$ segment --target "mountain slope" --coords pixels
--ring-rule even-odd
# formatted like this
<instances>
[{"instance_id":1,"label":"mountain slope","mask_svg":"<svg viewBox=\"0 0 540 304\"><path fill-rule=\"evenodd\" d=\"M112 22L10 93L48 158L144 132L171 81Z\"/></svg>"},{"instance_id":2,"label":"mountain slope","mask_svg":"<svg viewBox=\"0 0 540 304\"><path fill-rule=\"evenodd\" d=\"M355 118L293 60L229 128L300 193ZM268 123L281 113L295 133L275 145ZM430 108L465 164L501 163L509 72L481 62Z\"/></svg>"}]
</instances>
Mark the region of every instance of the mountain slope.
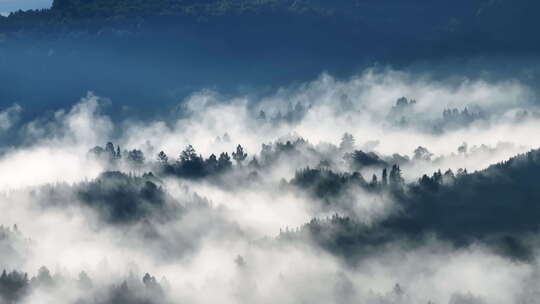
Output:
<instances>
[{"instance_id":1,"label":"mountain slope","mask_svg":"<svg viewBox=\"0 0 540 304\"><path fill-rule=\"evenodd\" d=\"M350 217L334 216L325 220L315 219L305 225L297 232L283 232L280 239L295 239L300 236L307 236L320 246L336 254L352 259L378 251L382 247L398 242L411 246L422 245L425 239L433 235L458 247L467 246L476 243L484 244L500 254L519 260L531 260L533 256L530 245L535 242L535 236L540 229L540 188L537 183L540 176L540 150L534 150L525 154L516 156L504 162L493 165L484 170L470 174L462 173L457 176L447 173L444 178L439 172L430 177L424 176L419 183L391 190L392 196L396 203L395 210L390 216L372 225L363 224Z\"/></svg>"}]
</instances>

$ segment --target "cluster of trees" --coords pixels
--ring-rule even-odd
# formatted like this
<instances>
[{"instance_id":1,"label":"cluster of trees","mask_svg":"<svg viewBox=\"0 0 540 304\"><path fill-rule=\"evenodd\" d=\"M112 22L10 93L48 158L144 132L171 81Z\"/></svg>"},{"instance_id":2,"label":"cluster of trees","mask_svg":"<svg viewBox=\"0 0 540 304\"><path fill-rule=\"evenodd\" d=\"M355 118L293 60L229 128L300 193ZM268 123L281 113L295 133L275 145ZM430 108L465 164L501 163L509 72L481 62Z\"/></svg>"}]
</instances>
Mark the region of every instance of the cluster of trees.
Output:
<instances>
[{"instance_id":1,"label":"cluster of trees","mask_svg":"<svg viewBox=\"0 0 540 304\"><path fill-rule=\"evenodd\" d=\"M158 171L163 173L185 178L203 178L218 175L229 171L234 168L241 169L247 169L247 173L267 168L282 160L290 161L296 158L306 159L310 157L314 157L320 159L328 159L303 138L296 138L292 140L280 141L267 144L262 144L260 153L258 157L254 155L248 160L248 153L241 145L237 145L236 149L232 153L224 152L220 153L219 157L213 154L206 158L196 152L195 148L190 144L182 151L177 159L172 161L164 151L160 151L157 155ZM335 153L340 152L336 150Z\"/></svg>"},{"instance_id":2,"label":"cluster of trees","mask_svg":"<svg viewBox=\"0 0 540 304\"><path fill-rule=\"evenodd\" d=\"M379 157L380 156L373 152L365 152L361 150L355 150L354 152L346 154L344 157L345 160L349 162L350 165L353 170L358 170L362 169L366 167L384 167L389 166L387 162Z\"/></svg>"},{"instance_id":3,"label":"cluster of trees","mask_svg":"<svg viewBox=\"0 0 540 304\"><path fill-rule=\"evenodd\" d=\"M93 281L85 271L80 272L77 279L69 279L60 274L51 275L51 273L47 267L43 266L38 271L37 275L29 278L27 273L20 272L15 270L10 272L4 270L0 276L0 302L9 304L14 303L20 303L27 296L36 290L46 290L50 291L57 287L71 287L86 294L74 302L78 304L106 304L123 303L148 304L169 303L166 294L169 288L168 283L165 277L159 282L154 277L147 273L141 279L137 279L132 272L122 283L114 285L105 285ZM92 292L92 296L88 299L88 292Z\"/></svg>"},{"instance_id":4,"label":"cluster of trees","mask_svg":"<svg viewBox=\"0 0 540 304\"><path fill-rule=\"evenodd\" d=\"M162 278L161 283L156 280L156 278L148 273L146 273L141 280L137 280L131 273L129 278L120 285L110 287L109 291L106 295L97 301L92 301L80 302L80 304L101 303L107 304L122 303L147 304L152 304L171 303L166 294L169 288L168 282L166 278Z\"/></svg>"},{"instance_id":5,"label":"cluster of trees","mask_svg":"<svg viewBox=\"0 0 540 304\"><path fill-rule=\"evenodd\" d=\"M418 180L418 186L424 189L434 191L438 190L439 186L444 185L455 185L456 179L468 174L467 170L460 168L455 175L452 169L448 169L443 173L439 170L433 173L431 177L425 174Z\"/></svg>"},{"instance_id":6,"label":"cluster of trees","mask_svg":"<svg viewBox=\"0 0 540 304\"><path fill-rule=\"evenodd\" d=\"M120 146L115 146L112 142L108 142L105 147L97 146L93 148L89 151L89 154L96 158L101 159L110 163L118 162L119 161L124 160L133 166L141 166L145 162L145 158L144 154L141 150L135 149L129 150L125 150L121 151Z\"/></svg>"},{"instance_id":7,"label":"cluster of trees","mask_svg":"<svg viewBox=\"0 0 540 304\"><path fill-rule=\"evenodd\" d=\"M416 148L413 153L413 160L422 161L430 161L434 154L429 151L426 147L420 146ZM459 150L461 148L458 148L458 152Z\"/></svg>"},{"instance_id":8,"label":"cluster of trees","mask_svg":"<svg viewBox=\"0 0 540 304\"><path fill-rule=\"evenodd\" d=\"M536 190L536 176L540 169L540 150L535 150L490 167L482 171L471 173L461 169L456 172L439 170L430 175L423 175L417 182L405 183L399 163L389 166L387 160L370 153L354 150L354 136L345 134L339 147L328 150L330 154L324 154L302 139L263 145L259 158L255 157L246 165L248 155L240 144L232 154L222 153L219 158L214 155L204 158L189 145L173 163L163 151L158 154L158 164L162 172L188 178L201 178L224 172L233 168L262 171L281 159L291 162L307 155L324 159L330 155L346 155L365 166L380 166L381 174L374 174L368 181L358 172L339 172L325 165L297 170L290 182L282 185L304 190L323 202L328 210L346 210L349 206L338 206L345 200L350 200L351 207L355 202L351 189L357 188L376 195L384 193L397 203L401 212L393 214L370 227L355 223L359 227L344 230L352 235L364 229L386 241L401 239L411 240L423 235L433 233L459 246L475 241L484 242L503 254L524 260L531 256L523 240L524 232L536 232L540 227L536 220L540 215L540 210L533 202L540 199L540 191ZM103 211L104 216L111 216L108 221L130 222L169 210L168 197L159 185L159 180L151 174L141 177L131 177L118 172L104 174L95 181L84 184L78 188L78 196L87 204ZM433 155L426 147L418 147L414 152L413 161L431 161ZM109 145L101 152L116 160L119 148ZM348 246L352 244L371 243L381 241L357 236L356 243L347 241ZM468 153L468 147L464 144L458 150L462 153ZM348 240L349 237L336 235L339 240ZM329 224L341 223L341 219L337 218ZM176 212L164 212L171 215Z\"/></svg>"},{"instance_id":9,"label":"cluster of trees","mask_svg":"<svg viewBox=\"0 0 540 304\"><path fill-rule=\"evenodd\" d=\"M26 273L15 271L8 273L4 269L0 277L0 299L3 299L2 303L17 303L21 299L27 294L29 288L30 282Z\"/></svg>"},{"instance_id":10,"label":"cluster of trees","mask_svg":"<svg viewBox=\"0 0 540 304\"><path fill-rule=\"evenodd\" d=\"M190 179L198 179L218 177L234 169L243 174L255 176L280 162L292 162L296 164L308 164L305 172L298 172L294 180L299 181L310 171L312 176L316 171L321 180L335 180L333 184L349 184L347 174L341 176L337 173L324 171L341 170L343 163L351 171L348 176L354 176L352 184L357 183L374 188L378 185L395 184L404 183L399 172L401 182L393 183L393 172L400 171L399 167L415 162L431 162L435 164L444 160L443 156L436 157L427 147L419 146L413 151L412 158L406 155L394 154L390 156L376 153L357 150L354 136L349 133L344 133L338 146L330 144L314 146L302 138L289 139L267 144L262 144L260 153L249 158L247 151L239 144L232 153L224 152L206 157L198 153L192 145L188 145L176 158L169 157L164 151L158 152L154 159L147 159L142 151L137 149L121 151L120 147L110 142L103 147L97 146L90 150L89 154L106 162L109 170L116 170L124 167L119 164L124 164L140 173L141 168L153 171L160 175L170 175ZM472 153L492 153L500 149L509 149L514 147L502 143L493 148L483 145L470 147L464 143L457 148L458 155L468 156ZM367 169L385 171L380 176L372 176L367 183L359 173L352 174ZM423 185L433 184L426 176L421 178ZM451 181L450 172L445 172L444 176L446 181ZM223 138L230 140L226 133ZM337 187L325 187L332 190ZM314 184L312 188L320 188ZM321 193L329 192L325 190Z\"/></svg>"},{"instance_id":11,"label":"cluster of trees","mask_svg":"<svg viewBox=\"0 0 540 304\"><path fill-rule=\"evenodd\" d=\"M355 139L353 135L349 133L345 132L347 133L344 133L341 139L339 146L339 150L343 152L349 152L355 149Z\"/></svg>"},{"instance_id":12,"label":"cluster of trees","mask_svg":"<svg viewBox=\"0 0 540 304\"><path fill-rule=\"evenodd\" d=\"M206 158L196 152L195 148L189 144L185 149L181 151L177 159L173 161L169 157L164 151L160 151L156 156L157 170L161 173L169 174L185 178L201 178L217 174L226 172L233 168L233 160L237 167L243 167L246 162L248 154L242 146L238 145L235 151L230 154L227 152L223 152L217 156L213 154ZM140 169L144 165L147 160L143 152L138 149L120 151L120 146L115 146L112 142L108 142L105 147L97 146L93 148L89 151L89 155L96 158L104 161L112 168L118 168L118 165L123 161L132 168ZM248 163L250 167L258 167L258 162L256 158Z\"/></svg>"},{"instance_id":13,"label":"cluster of trees","mask_svg":"<svg viewBox=\"0 0 540 304\"><path fill-rule=\"evenodd\" d=\"M285 122L288 123L293 123L301 121L307 113L308 110L311 109L311 105L307 106L299 102L294 105L290 104L284 113L280 110L273 114L274 115L267 114L264 110L260 110L257 116L257 120L263 122L267 122L277 124Z\"/></svg>"},{"instance_id":14,"label":"cluster of trees","mask_svg":"<svg viewBox=\"0 0 540 304\"><path fill-rule=\"evenodd\" d=\"M31 194L37 207L48 212L56 210L62 212L74 212L88 219L93 228L100 230L108 227L122 232L123 238L119 245L163 255L165 257L180 257L200 245L201 239L208 233L215 231L232 235L238 232L236 224L229 221L218 209L213 207L209 200L193 192L186 185L180 188L182 195L172 196L163 185L159 179L151 173L146 173L142 175L133 175L115 171L109 171L101 174L95 179L72 184L62 183L53 184L36 187ZM24 258L21 262L3 259L0 265L11 268L15 265L23 265ZM185 221L189 222L196 218L197 225L184 225ZM7 257L5 251L0 253L3 258Z\"/></svg>"},{"instance_id":15,"label":"cluster of trees","mask_svg":"<svg viewBox=\"0 0 540 304\"><path fill-rule=\"evenodd\" d=\"M327 202L334 198L338 197L351 187L358 187L368 191L374 191L378 192L387 190L396 191L401 191L405 184L399 165L393 165L389 172L387 168L382 169L380 179L375 173L369 182L365 180L363 176L358 172L348 173L337 173L329 169L323 168L306 168L295 172L295 176L290 182L290 184L299 188L308 190L317 197L322 199Z\"/></svg>"},{"instance_id":16,"label":"cluster of trees","mask_svg":"<svg viewBox=\"0 0 540 304\"><path fill-rule=\"evenodd\" d=\"M301 155L302 151L306 151L310 153L316 153L316 151L305 139L301 138L297 138L293 140L278 141L273 144L262 144L261 148L260 157L260 166L265 167L270 166L275 163L281 159L286 158L292 159Z\"/></svg>"},{"instance_id":17,"label":"cluster of trees","mask_svg":"<svg viewBox=\"0 0 540 304\"><path fill-rule=\"evenodd\" d=\"M241 167L245 164L248 154L241 145L238 145L235 151L230 154L227 152L223 152L217 157L214 153L205 159L202 155L198 154L192 145L188 145L180 154L177 160L171 163L168 156L164 151L160 151L157 156L157 160L159 165L160 171L169 174L185 178L201 178L223 173L224 173L232 169L234 160L237 167ZM256 158L254 161L249 163L250 167L256 165Z\"/></svg>"},{"instance_id":18,"label":"cluster of trees","mask_svg":"<svg viewBox=\"0 0 540 304\"><path fill-rule=\"evenodd\" d=\"M142 176L133 176L120 172L117 171L113 172L105 172L93 181L81 183L75 186L75 190L77 197L81 202L97 211L105 221L112 223L125 223L136 222L144 218L151 217L164 220L173 217L178 216L180 209L179 205L174 203L174 199L162 188L160 180L155 177L152 173L143 174Z\"/></svg>"},{"instance_id":19,"label":"cluster of trees","mask_svg":"<svg viewBox=\"0 0 540 304\"><path fill-rule=\"evenodd\" d=\"M345 189L353 185L366 187L367 184L360 173L356 172L352 174L346 173L336 173L331 170L323 168L316 168L316 169L307 167L307 168L297 171L296 172L294 177L290 182L291 185L311 191L316 197L327 199L337 196Z\"/></svg>"},{"instance_id":20,"label":"cluster of trees","mask_svg":"<svg viewBox=\"0 0 540 304\"><path fill-rule=\"evenodd\" d=\"M387 235L382 231L380 232L350 217L335 214L330 217L323 219L314 218L309 222L295 229L289 229L281 230L277 238L279 241L292 242L302 239L306 239L310 240L316 245L332 253L353 262L359 257L375 252L381 249L377 246L383 245L392 240L388 238L392 235Z\"/></svg>"},{"instance_id":21,"label":"cluster of trees","mask_svg":"<svg viewBox=\"0 0 540 304\"><path fill-rule=\"evenodd\" d=\"M448 108L443 110L442 114L442 118L428 123L426 126L424 122L414 126L426 129L431 132L440 133L445 132L445 130L465 127L478 120L486 119L487 115L482 111L479 108L474 111L466 107L462 111L457 108ZM398 126L407 126L418 123L418 113L414 111L417 101L413 99L407 99L406 97L402 97L397 100L395 106L394 105L388 114L387 120Z\"/></svg>"},{"instance_id":22,"label":"cluster of trees","mask_svg":"<svg viewBox=\"0 0 540 304\"><path fill-rule=\"evenodd\" d=\"M176 218L181 214L182 206L164 190L161 180L151 173L136 175L128 174L117 171L105 171L93 180L80 182L72 185L63 183L40 186L33 194L44 208L72 208L74 203L79 203L93 210L106 222L112 224L121 224L136 223L142 220L151 218L159 222Z\"/></svg>"},{"instance_id":23,"label":"cluster of trees","mask_svg":"<svg viewBox=\"0 0 540 304\"><path fill-rule=\"evenodd\" d=\"M518 155L506 161L491 166L484 170L472 173L462 169L455 173L450 169L445 172L437 171L430 177L426 175L422 176L416 184L410 185L408 193L401 202L406 207L406 211L415 219L417 226L425 225L424 229L434 229L440 234L452 239L466 234L456 227L468 227L472 230L467 233L468 237L484 237L490 234L507 234L511 236L519 235L518 231L536 231L540 227L533 218L540 215L540 209L533 202L540 198L540 193L537 189L535 182L537 173L540 169L540 150L534 150L527 153ZM438 222L433 218L434 214L438 216ZM514 225L514 221L519 221L520 225ZM454 214L456 218L450 218Z\"/></svg>"},{"instance_id":24,"label":"cluster of trees","mask_svg":"<svg viewBox=\"0 0 540 304\"><path fill-rule=\"evenodd\" d=\"M480 110L472 111L466 107L461 111L456 108L443 110L442 119L438 126L436 126L437 129L442 130L450 128L464 127L469 125L475 121L488 118L486 114Z\"/></svg>"},{"instance_id":25,"label":"cluster of trees","mask_svg":"<svg viewBox=\"0 0 540 304\"><path fill-rule=\"evenodd\" d=\"M394 107L394 109L404 109L409 107L413 107L418 102L414 99L410 99L410 100L403 96L403 97L398 98Z\"/></svg>"},{"instance_id":26,"label":"cluster of trees","mask_svg":"<svg viewBox=\"0 0 540 304\"><path fill-rule=\"evenodd\" d=\"M343 153L343 158L351 170L361 170L367 168L381 168L390 167L392 164L400 166L409 162L412 160L406 155L402 155L395 153L393 155L389 156L380 155L372 151L367 152L356 149L354 136L348 133L344 133L339 146L337 153ZM417 155L419 151L429 152L426 148L418 147L414 152L413 160L418 160Z\"/></svg>"},{"instance_id":27,"label":"cluster of trees","mask_svg":"<svg viewBox=\"0 0 540 304\"><path fill-rule=\"evenodd\" d=\"M163 150L156 154L155 161L147 159L142 151L137 149L121 151L120 147L110 142L103 147L99 146L92 148L88 154L102 160L108 164L108 168L113 169L121 168L120 164L124 164L139 171L142 167L154 169L157 173L192 179L197 179L215 176L225 173L234 168L241 169L248 169L248 172L263 170L281 161L307 162L318 161L318 167L329 169L344 161L352 171L358 171L367 168L387 168L394 164L398 166L408 163L411 159L407 156L396 154L389 156L382 156L374 152L365 152L361 150L356 150L355 137L349 133L344 133L338 147L330 144L316 148L303 138L295 138L261 145L260 155L253 155L249 160L247 151L239 144L232 153L224 152L217 155L212 154L206 158L199 154L192 145L188 145L176 158L169 157ZM424 147L419 146L414 152L413 161L431 161L432 153ZM229 138L226 133L223 138Z\"/></svg>"},{"instance_id":28,"label":"cluster of trees","mask_svg":"<svg viewBox=\"0 0 540 304\"><path fill-rule=\"evenodd\" d=\"M146 22L151 22L157 18L189 24L200 23L210 18L230 18L245 15L305 15L322 17L335 15L337 6L331 4L320 5L318 1L270 0L255 1L251 0L202 0L197 1L187 0L176 1L170 0L54 0L50 9L44 9L12 12L8 17L0 16L0 28L10 31L25 30L42 30L47 27L62 29L68 26L89 30L102 28L105 24L119 26L128 26L132 23L140 24ZM343 15L348 10L340 10Z\"/></svg>"},{"instance_id":29,"label":"cluster of trees","mask_svg":"<svg viewBox=\"0 0 540 304\"><path fill-rule=\"evenodd\" d=\"M479 111L475 112L470 112L466 106L461 112L458 108L448 109L443 110L443 120L448 121L452 121L460 123L466 123L471 122L476 119L479 118L484 117L483 112Z\"/></svg>"},{"instance_id":30,"label":"cluster of trees","mask_svg":"<svg viewBox=\"0 0 540 304\"><path fill-rule=\"evenodd\" d=\"M540 150L534 150L473 173L461 169L455 174L451 169L445 172L437 171L430 176L424 175L416 183L404 184L398 167L394 166L388 175L384 169L380 183L374 176L372 184L386 185L400 212L394 213L374 224L367 225L347 216L335 215L325 220L314 219L298 229L285 231L280 235L280 239L292 239L308 237L320 246L334 253L349 258L370 253L391 242L404 241L412 245L421 244L424 237L434 234L458 247L465 246L475 242L483 243L497 253L513 259L529 261L534 258L529 237L539 231L540 206L536 203L540 198L540 192L537 186L537 177L540 170ZM299 171L292 182L301 186L321 185L320 194L338 195L345 187L335 186L347 181L347 175L339 175L311 169ZM325 187L333 187L334 191L324 191ZM331 180L325 181L325 176Z\"/></svg>"},{"instance_id":31,"label":"cluster of trees","mask_svg":"<svg viewBox=\"0 0 540 304\"><path fill-rule=\"evenodd\" d=\"M413 99L409 100L409 99L405 97L401 97L396 100L395 106L393 106L388 115L388 120L398 125L407 125L411 119L411 117L414 113L414 108L417 102L417 101Z\"/></svg>"}]
</instances>

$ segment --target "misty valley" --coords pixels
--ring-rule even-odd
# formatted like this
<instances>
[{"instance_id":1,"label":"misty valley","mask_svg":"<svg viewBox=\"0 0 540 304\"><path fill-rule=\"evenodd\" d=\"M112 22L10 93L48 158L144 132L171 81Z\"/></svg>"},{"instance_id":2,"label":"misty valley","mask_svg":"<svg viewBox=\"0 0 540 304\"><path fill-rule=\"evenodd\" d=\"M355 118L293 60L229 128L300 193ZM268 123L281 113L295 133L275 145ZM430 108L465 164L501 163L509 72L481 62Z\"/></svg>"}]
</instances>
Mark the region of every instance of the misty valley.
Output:
<instances>
[{"instance_id":1,"label":"misty valley","mask_svg":"<svg viewBox=\"0 0 540 304\"><path fill-rule=\"evenodd\" d=\"M540 76L539 1L533 0L87 0L0 0L0 304L305 304L540 304Z\"/></svg>"},{"instance_id":2,"label":"misty valley","mask_svg":"<svg viewBox=\"0 0 540 304\"><path fill-rule=\"evenodd\" d=\"M173 120L117 121L105 113L109 101L90 92L72 107L20 125L15 104L2 113L23 139L21 146L4 148L0 164L3 206L0 245L1 260L0 293L6 303L53 301L72 303L103 303L260 302L375 303L491 303L500 299L534 303L536 289L540 188L536 187L540 163L540 150L535 149L540 112L528 104L528 88L516 82L484 83L461 83L458 88L436 81L428 83L397 71L367 72L343 82L326 75L311 83L254 101L247 97L229 98L213 91L202 91L189 97L182 105L182 115ZM419 99L388 97L402 90L419 93ZM435 96L445 104L428 103ZM477 278L483 284L470 286ZM404 135L415 140L402 142ZM471 272L468 282L463 273Z\"/></svg>"}]
</instances>

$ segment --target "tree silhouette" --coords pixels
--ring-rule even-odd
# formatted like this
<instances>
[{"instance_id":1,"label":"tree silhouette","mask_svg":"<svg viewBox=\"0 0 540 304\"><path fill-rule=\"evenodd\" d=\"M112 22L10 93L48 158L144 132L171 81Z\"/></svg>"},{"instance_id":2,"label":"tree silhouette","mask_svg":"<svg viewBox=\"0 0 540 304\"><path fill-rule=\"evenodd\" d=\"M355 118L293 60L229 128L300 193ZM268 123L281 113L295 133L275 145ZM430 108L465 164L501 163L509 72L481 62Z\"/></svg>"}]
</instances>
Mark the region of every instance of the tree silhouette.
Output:
<instances>
[{"instance_id":1,"label":"tree silhouette","mask_svg":"<svg viewBox=\"0 0 540 304\"><path fill-rule=\"evenodd\" d=\"M44 266L42 266L38 271L38 275L32 279L33 286L34 285L46 287L51 287L54 285L54 281L52 277L48 268Z\"/></svg>"},{"instance_id":2,"label":"tree silhouette","mask_svg":"<svg viewBox=\"0 0 540 304\"><path fill-rule=\"evenodd\" d=\"M188 145L180 154L178 163L177 164L177 174L184 177L195 178L199 178L205 176L205 170L203 158L197 154L195 150L192 145Z\"/></svg>"},{"instance_id":3,"label":"tree silhouette","mask_svg":"<svg viewBox=\"0 0 540 304\"><path fill-rule=\"evenodd\" d=\"M221 153L219 158L218 161L218 170L222 172L225 171L230 170L228 169L232 168L232 164L230 156L229 157L228 153L224 152L225 153Z\"/></svg>"},{"instance_id":4,"label":"tree silhouette","mask_svg":"<svg viewBox=\"0 0 540 304\"><path fill-rule=\"evenodd\" d=\"M404 180L402 177L401 170L399 166L397 165L393 165L389 176L389 182L390 186L394 188L398 188L402 186L404 182Z\"/></svg>"},{"instance_id":5,"label":"tree silhouette","mask_svg":"<svg viewBox=\"0 0 540 304\"><path fill-rule=\"evenodd\" d=\"M112 160L116 159L116 150L113 143L112 142L108 142L105 147L105 151L108 156L110 160Z\"/></svg>"},{"instance_id":6,"label":"tree silhouette","mask_svg":"<svg viewBox=\"0 0 540 304\"><path fill-rule=\"evenodd\" d=\"M195 160L198 156L196 152L196 151L192 145L188 145L181 153L179 157L179 161L182 162L189 162Z\"/></svg>"},{"instance_id":7,"label":"tree silhouette","mask_svg":"<svg viewBox=\"0 0 540 304\"><path fill-rule=\"evenodd\" d=\"M431 158L433 155L427 148L420 146L414 150L414 154L413 158L414 160L427 161L431 161Z\"/></svg>"},{"instance_id":8,"label":"tree silhouette","mask_svg":"<svg viewBox=\"0 0 540 304\"><path fill-rule=\"evenodd\" d=\"M205 165L204 163L205 169L207 174L212 174L218 171L218 161L216 156L214 155L216 154L211 154L205 161Z\"/></svg>"},{"instance_id":9,"label":"tree silhouette","mask_svg":"<svg viewBox=\"0 0 540 304\"><path fill-rule=\"evenodd\" d=\"M19 303L22 298L27 294L29 290L29 282L27 274L22 272L12 271L11 273L7 273L5 269L0 276L0 303Z\"/></svg>"},{"instance_id":10,"label":"tree silhouette","mask_svg":"<svg viewBox=\"0 0 540 304\"><path fill-rule=\"evenodd\" d=\"M247 153L245 153L243 147L240 145L238 145L235 152L232 153L233 159L236 161L237 165L241 166L243 161L247 158Z\"/></svg>"},{"instance_id":11,"label":"tree silhouette","mask_svg":"<svg viewBox=\"0 0 540 304\"><path fill-rule=\"evenodd\" d=\"M371 186L377 186L378 184L378 179L376 174L373 174L371 184Z\"/></svg>"},{"instance_id":12,"label":"tree silhouette","mask_svg":"<svg viewBox=\"0 0 540 304\"><path fill-rule=\"evenodd\" d=\"M168 156L166 155L164 151L160 151L157 156L157 158L158 162L162 165L164 165L168 164Z\"/></svg>"},{"instance_id":13,"label":"tree silhouette","mask_svg":"<svg viewBox=\"0 0 540 304\"><path fill-rule=\"evenodd\" d=\"M144 154L141 150L140 150L135 149L128 152L127 158L129 162L136 166L140 166L144 164L145 159Z\"/></svg>"},{"instance_id":14,"label":"tree silhouette","mask_svg":"<svg viewBox=\"0 0 540 304\"><path fill-rule=\"evenodd\" d=\"M340 145L339 147L341 151L348 152L354 150L355 142L355 140L352 134L348 133L344 133L341 139Z\"/></svg>"}]
</instances>

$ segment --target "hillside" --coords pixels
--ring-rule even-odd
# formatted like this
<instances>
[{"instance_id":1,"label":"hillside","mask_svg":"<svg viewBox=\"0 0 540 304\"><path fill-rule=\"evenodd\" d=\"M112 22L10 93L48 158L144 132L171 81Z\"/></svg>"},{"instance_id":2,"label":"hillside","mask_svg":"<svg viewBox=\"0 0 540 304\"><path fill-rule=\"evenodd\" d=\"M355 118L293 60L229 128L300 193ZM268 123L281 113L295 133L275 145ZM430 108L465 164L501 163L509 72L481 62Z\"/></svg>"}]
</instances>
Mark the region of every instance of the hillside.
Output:
<instances>
[{"instance_id":1,"label":"hillside","mask_svg":"<svg viewBox=\"0 0 540 304\"><path fill-rule=\"evenodd\" d=\"M301 227L298 232L282 233L281 239L295 239L300 236L309 236L314 242L333 253L355 260L359 257L370 254L395 242L400 242L413 247L434 236L450 243L459 248L478 243L488 246L499 254L520 260L529 260L533 258L531 238L540 230L538 219L540 215L540 189L537 185L540 174L540 150L537 149L491 166L484 170L468 174L461 172L456 175L450 171L443 174L437 172L431 177L425 176L416 183L392 190L392 196L396 203L396 211L392 214L374 225L367 225L357 221L354 217L336 215L326 219L315 219Z\"/></svg>"}]
</instances>

